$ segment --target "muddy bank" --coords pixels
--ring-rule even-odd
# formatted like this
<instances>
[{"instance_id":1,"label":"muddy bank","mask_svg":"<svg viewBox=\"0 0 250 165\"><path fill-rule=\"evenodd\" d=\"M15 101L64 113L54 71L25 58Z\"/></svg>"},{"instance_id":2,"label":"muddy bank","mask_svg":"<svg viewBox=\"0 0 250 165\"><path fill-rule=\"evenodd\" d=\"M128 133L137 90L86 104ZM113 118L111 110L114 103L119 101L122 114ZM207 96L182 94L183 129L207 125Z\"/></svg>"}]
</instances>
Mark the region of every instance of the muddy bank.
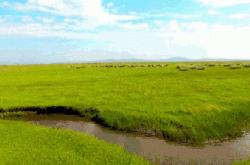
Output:
<instances>
[{"instance_id":1,"label":"muddy bank","mask_svg":"<svg viewBox=\"0 0 250 165\"><path fill-rule=\"evenodd\" d=\"M135 153L142 156L151 161L158 164L230 164L236 160L246 159L250 154L250 134L246 134L246 135L240 138L233 140L221 143L214 145L208 145L201 147L195 147L178 144L167 142L165 140L152 137L146 137L142 135L121 132L112 130L101 126L92 121L86 120L80 117L71 115L58 115L53 114L47 115L38 115L34 113L30 113L24 116L23 120L42 125L50 127L63 128L69 129L86 133L93 135L108 142L120 145L130 152Z\"/></svg>"},{"instance_id":2,"label":"muddy bank","mask_svg":"<svg viewBox=\"0 0 250 165\"><path fill-rule=\"evenodd\" d=\"M171 135L173 134L168 134L168 132L162 132L161 130L157 130L143 129L145 128L139 126L132 128L121 129L114 126L113 127L105 122L105 121L102 117L102 115L99 110L93 107L91 107L79 109L71 107L63 106L48 106L42 107L36 106L32 106L30 107L16 107L8 109L1 109L0 107L0 119L1 117L2 119L1 114L6 112L10 113L10 118L16 117L14 116L16 115L11 115L11 113L25 113L34 112L37 114L57 114L70 115L74 115L88 119L97 123L101 125L112 129L116 131L122 131L126 133L132 133L141 134L147 136L160 138L168 141L175 142L179 144L192 145L197 145L201 146L207 144L212 144L221 143L221 142L230 140L230 138L234 138L243 134L239 133L237 136L227 137L223 139L212 140L206 141L198 141L191 139L187 137L176 137ZM184 126L178 124L171 121L170 122L170 123L177 126L178 127L182 128ZM17 117L20 117L20 114L18 114ZM7 118L8 120L8 114L7 116L6 114Z\"/></svg>"},{"instance_id":3,"label":"muddy bank","mask_svg":"<svg viewBox=\"0 0 250 165\"><path fill-rule=\"evenodd\" d=\"M38 114L56 114L73 115L77 115L81 116L83 115L79 112L80 111L71 107L59 106L50 106L48 107L24 107L12 108L5 111L10 112L36 112Z\"/></svg>"},{"instance_id":4,"label":"muddy bank","mask_svg":"<svg viewBox=\"0 0 250 165\"><path fill-rule=\"evenodd\" d=\"M0 113L15 113L22 112L26 113L33 112L39 115L40 114L58 114L69 115L73 115L86 118L104 126L115 130L118 131L131 132L141 134L148 136L152 136L157 137L164 138L163 134L160 132L159 131L157 132L153 130L148 130L141 128L136 129L132 130L119 130L116 128L109 125L100 117L100 113L99 110L93 107L86 108L82 109L72 108L74 107L60 106L53 106L39 107L34 106L30 107L18 107L7 109L1 109L0 107ZM12 116L14 115L9 115ZM21 116L16 116L19 117Z\"/></svg>"}]
</instances>

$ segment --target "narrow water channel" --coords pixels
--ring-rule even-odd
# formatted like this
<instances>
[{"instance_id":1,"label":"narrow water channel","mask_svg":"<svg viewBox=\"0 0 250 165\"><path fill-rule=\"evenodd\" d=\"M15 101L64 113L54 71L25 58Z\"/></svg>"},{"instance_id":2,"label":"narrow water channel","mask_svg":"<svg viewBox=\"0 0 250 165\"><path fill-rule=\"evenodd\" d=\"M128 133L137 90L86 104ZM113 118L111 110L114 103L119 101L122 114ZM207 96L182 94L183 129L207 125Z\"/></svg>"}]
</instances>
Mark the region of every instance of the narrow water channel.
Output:
<instances>
[{"instance_id":1,"label":"narrow water channel","mask_svg":"<svg viewBox=\"0 0 250 165\"><path fill-rule=\"evenodd\" d=\"M165 140L152 137L145 137L138 135L129 133L125 133L105 128L91 121L87 121L83 120L83 118L75 116L59 115L37 115L32 113L25 116L24 120L37 124L51 127L64 128L87 133L95 136L108 142L120 145L130 152L132 152L142 156L149 160L158 164L225 164L231 164L233 160L238 160L245 159L250 157L250 134L247 134L240 138L230 141L219 144L213 145L208 145L204 147L196 147L174 144L175 143L166 142Z\"/></svg>"}]
</instances>

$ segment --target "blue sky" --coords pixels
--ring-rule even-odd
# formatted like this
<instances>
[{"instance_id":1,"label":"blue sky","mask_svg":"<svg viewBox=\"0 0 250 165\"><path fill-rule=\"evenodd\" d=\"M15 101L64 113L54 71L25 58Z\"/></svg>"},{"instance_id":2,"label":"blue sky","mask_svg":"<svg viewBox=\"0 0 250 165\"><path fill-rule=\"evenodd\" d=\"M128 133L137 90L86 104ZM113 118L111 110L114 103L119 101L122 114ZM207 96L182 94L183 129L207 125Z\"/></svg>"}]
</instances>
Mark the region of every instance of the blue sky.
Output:
<instances>
[{"instance_id":1,"label":"blue sky","mask_svg":"<svg viewBox=\"0 0 250 165\"><path fill-rule=\"evenodd\" d=\"M203 58L250 59L250 0L0 0L0 63L41 63L64 62L75 62L108 59L129 59L133 58L140 59L165 59L173 57L181 57L198 59Z\"/></svg>"}]
</instances>

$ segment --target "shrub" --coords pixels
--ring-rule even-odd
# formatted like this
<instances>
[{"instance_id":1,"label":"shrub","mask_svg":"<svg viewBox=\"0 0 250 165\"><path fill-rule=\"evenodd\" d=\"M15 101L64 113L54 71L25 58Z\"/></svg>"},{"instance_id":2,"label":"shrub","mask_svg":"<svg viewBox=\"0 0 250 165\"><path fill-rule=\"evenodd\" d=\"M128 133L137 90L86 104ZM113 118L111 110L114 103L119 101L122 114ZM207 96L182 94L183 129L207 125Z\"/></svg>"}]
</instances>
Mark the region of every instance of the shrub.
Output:
<instances>
[{"instance_id":1,"label":"shrub","mask_svg":"<svg viewBox=\"0 0 250 165\"><path fill-rule=\"evenodd\" d=\"M224 64L224 67L230 67L232 65L230 64Z\"/></svg>"},{"instance_id":2,"label":"shrub","mask_svg":"<svg viewBox=\"0 0 250 165\"><path fill-rule=\"evenodd\" d=\"M207 68L204 66L197 66L197 70L205 70Z\"/></svg>"},{"instance_id":3,"label":"shrub","mask_svg":"<svg viewBox=\"0 0 250 165\"><path fill-rule=\"evenodd\" d=\"M186 71L190 70L186 67L183 67L179 68L179 71Z\"/></svg>"},{"instance_id":4,"label":"shrub","mask_svg":"<svg viewBox=\"0 0 250 165\"><path fill-rule=\"evenodd\" d=\"M250 64L246 64L242 66L245 66L243 67L250 68Z\"/></svg>"},{"instance_id":5,"label":"shrub","mask_svg":"<svg viewBox=\"0 0 250 165\"><path fill-rule=\"evenodd\" d=\"M76 66L78 67L74 67L77 69L85 68L85 66Z\"/></svg>"},{"instance_id":6,"label":"shrub","mask_svg":"<svg viewBox=\"0 0 250 165\"><path fill-rule=\"evenodd\" d=\"M230 69L241 69L241 66L237 65L232 65L231 64Z\"/></svg>"},{"instance_id":7,"label":"shrub","mask_svg":"<svg viewBox=\"0 0 250 165\"><path fill-rule=\"evenodd\" d=\"M216 66L216 64L212 63L208 64L207 65L207 66L212 67Z\"/></svg>"},{"instance_id":8,"label":"shrub","mask_svg":"<svg viewBox=\"0 0 250 165\"><path fill-rule=\"evenodd\" d=\"M190 69L197 69L197 67L195 66L190 66Z\"/></svg>"},{"instance_id":9,"label":"shrub","mask_svg":"<svg viewBox=\"0 0 250 165\"><path fill-rule=\"evenodd\" d=\"M187 66L180 66L180 65L176 67L179 71L188 71L189 69L189 67Z\"/></svg>"}]
</instances>

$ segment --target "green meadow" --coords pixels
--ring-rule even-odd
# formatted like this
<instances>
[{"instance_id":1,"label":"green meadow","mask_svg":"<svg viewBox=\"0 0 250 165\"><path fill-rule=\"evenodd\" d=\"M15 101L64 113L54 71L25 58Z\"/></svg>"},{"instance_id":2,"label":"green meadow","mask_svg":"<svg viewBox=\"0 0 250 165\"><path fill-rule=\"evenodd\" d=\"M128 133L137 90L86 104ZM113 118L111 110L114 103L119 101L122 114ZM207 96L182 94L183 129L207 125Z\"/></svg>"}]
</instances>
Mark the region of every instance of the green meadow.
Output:
<instances>
[{"instance_id":1,"label":"green meadow","mask_svg":"<svg viewBox=\"0 0 250 165\"><path fill-rule=\"evenodd\" d=\"M224 62L218 62L214 64L208 63L133 63L87 64L28 65L12 66L0 66L0 109L1 113L0 118L11 116L8 112L25 110L35 107L45 108L61 106L78 112L82 115L114 129L157 136L176 142L201 143L209 141L218 141L241 136L244 131L249 131L250 125L250 72L249 63L245 62ZM0 164L27 164L31 162L35 164L45 163L50 164L57 162L73 164L79 162L83 164L149 164L141 158L130 154L118 147L99 140L91 136L70 131L46 128L20 122L0 120L0 153L1 157Z\"/></svg>"},{"instance_id":2,"label":"green meadow","mask_svg":"<svg viewBox=\"0 0 250 165\"><path fill-rule=\"evenodd\" d=\"M146 161L134 155L129 154L121 148L115 145L107 144L106 142L98 140L94 137L79 133L67 130L61 130L35 126L21 122L7 121L0 121L0 130L1 134L0 139L0 164L9 164L13 165L28 164L52 164L50 165L59 164L84 164L88 165L97 164L114 164L112 165L122 164L126 165L133 164L151 164Z\"/></svg>"},{"instance_id":3,"label":"green meadow","mask_svg":"<svg viewBox=\"0 0 250 165\"><path fill-rule=\"evenodd\" d=\"M239 161L234 163L233 165L249 165L250 163L250 158L249 160L245 160Z\"/></svg>"},{"instance_id":4,"label":"green meadow","mask_svg":"<svg viewBox=\"0 0 250 165\"><path fill-rule=\"evenodd\" d=\"M8 66L0 66L0 106L3 112L14 108L27 107L42 107L59 106L72 107L89 118L93 118L105 125L116 129L128 131L135 131L156 136L162 136L168 140L186 142L203 142L211 140L220 140L240 136L242 132L249 129L250 117L250 69L247 64L241 62L242 67L238 69L233 69L225 63L216 63L216 66L204 63L195 63L192 65L189 63L169 63L167 67L157 63L150 65L144 63L132 64L79 64ZM206 66L204 70L192 69L192 66L202 66ZM188 70L183 71L177 68L188 68ZM228 63L236 67L236 63Z\"/></svg>"}]
</instances>

